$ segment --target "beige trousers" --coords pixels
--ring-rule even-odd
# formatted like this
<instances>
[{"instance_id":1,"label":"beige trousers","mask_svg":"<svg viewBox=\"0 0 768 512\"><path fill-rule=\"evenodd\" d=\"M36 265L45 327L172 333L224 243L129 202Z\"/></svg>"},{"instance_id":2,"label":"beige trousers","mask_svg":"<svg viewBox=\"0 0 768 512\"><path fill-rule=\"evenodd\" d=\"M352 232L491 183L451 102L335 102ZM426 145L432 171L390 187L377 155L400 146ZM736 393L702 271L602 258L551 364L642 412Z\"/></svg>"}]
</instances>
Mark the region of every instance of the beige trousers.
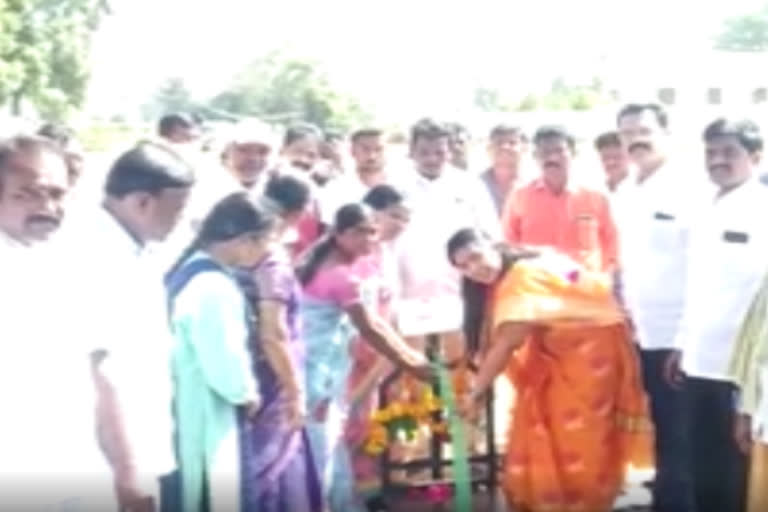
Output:
<instances>
[{"instance_id":1,"label":"beige trousers","mask_svg":"<svg viewBox=\"0 0 768 512\"><path fill-rule=\"evenodd\" d=\"M748 489L748 512L764 512L768 511L768 445L760 442L755 442L752 449L751 462Z\"/></svg>"}]
</instances>

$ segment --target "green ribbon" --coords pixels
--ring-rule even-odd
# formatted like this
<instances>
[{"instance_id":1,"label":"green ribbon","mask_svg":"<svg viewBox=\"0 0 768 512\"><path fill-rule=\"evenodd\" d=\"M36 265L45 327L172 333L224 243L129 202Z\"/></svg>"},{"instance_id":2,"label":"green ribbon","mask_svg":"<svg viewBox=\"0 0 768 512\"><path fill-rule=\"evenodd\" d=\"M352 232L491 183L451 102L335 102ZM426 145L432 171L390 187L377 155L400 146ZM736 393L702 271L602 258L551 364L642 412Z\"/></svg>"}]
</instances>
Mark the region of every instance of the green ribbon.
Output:
<instances>
[{"instance_id":1,"label":"green ribbon","mask_svg":"<svg viewBox=\"0 0 768 512\"><path fill-rule=\"evenodd\" d=\"M438 362L434 365L438 376L438 384L439 394L443 404L448 423L451 441L453 478L455 491L454 500L454 511L459 512L472 512L472 498L470 470L468 451L462 418L458 415L453 388L449 372L446 367Z\"/></svg>"}]
</instances>

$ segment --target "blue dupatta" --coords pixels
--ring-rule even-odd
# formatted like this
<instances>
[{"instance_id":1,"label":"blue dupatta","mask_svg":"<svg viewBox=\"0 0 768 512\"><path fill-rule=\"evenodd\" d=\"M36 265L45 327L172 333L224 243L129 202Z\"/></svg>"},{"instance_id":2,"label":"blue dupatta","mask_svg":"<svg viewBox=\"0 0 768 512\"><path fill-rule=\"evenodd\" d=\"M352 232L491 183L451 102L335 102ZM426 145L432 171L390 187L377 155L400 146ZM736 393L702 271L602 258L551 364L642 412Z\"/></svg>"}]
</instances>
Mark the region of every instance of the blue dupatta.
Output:
<instances>
[{"instance_id":1,"label":"blue dupatta","mask_svg":"<svg viewBox=\"0 0 768 512\"><path fill-rule=\"evenodd\" d=\"M306 367L305 372L307 409L310 415L307 424L307 431L314 458L323 482L323 494L331 512L365 512L361 496L357 496L350 455L343 438L347 409L347 383L352 365L350 345L355 336L355 330L351 325L345 311L335 304L310 298L305 295L302 299L301 314L306 352ZM325 418L319 418L315 413L327 404Z\"/></svg>"}]
</instances>

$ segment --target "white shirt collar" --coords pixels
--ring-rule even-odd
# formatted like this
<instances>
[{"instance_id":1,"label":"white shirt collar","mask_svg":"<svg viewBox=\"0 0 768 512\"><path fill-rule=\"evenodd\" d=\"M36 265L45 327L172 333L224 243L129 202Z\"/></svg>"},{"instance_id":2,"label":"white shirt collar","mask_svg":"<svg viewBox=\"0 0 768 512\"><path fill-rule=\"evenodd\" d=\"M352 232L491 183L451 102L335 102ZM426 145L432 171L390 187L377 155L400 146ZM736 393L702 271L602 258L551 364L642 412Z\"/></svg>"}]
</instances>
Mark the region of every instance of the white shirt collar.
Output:
<instances>
[{"instance_id":1,"label":"white shirt collar","mask_svg":"<svg viewBox=\"0 0 768 512\"><path fill-rule=\"evenodd\" d=\"M721 195L721 191L718 187L712 200L715 205L724 203L728 204L734 201L730 198L736 197L737 199L745 194L748 194L756 190L765 189L765 185L762 185L757 176L753 176L738 186L724 194Z\"/></svg>"},{"instance_id":2,"label":"white shirt collar","mask_svg":"<svg viewBox=\"0 0 768 512\"><path fill-rule=\"evenodd\" d=\"M435 185L450 182L452 178L465 171L460 171L454 167L446 164L446 166L439 175L433 178L426 177L418 169L412 169L415 175L414 180L420 185L424 186Z\"/></svg>"},{"instance_id":3,"label":"white shirt collar","mask_svg":"<svg viewBox=\"0 0 768 512\"><path fill-rule=\"evenodd\" d=\"M109 233L110 242L118 246L123 246L125 253L131 253L137 256L141 255L147 251L147 245L143 243L129 231L127 227L111 212L107 208L102 206L97 210L96 217L97 225L101 227L100 231Z\"/></svg>"},{"instance_id":4,"label":"white shirt collar","mask_svg":"<svg viewBox=\"0 0 768 512\"><path fill-rule=\"evenodd\" d=\"M634 190L651 188L670 179L673 170L670 170L668 162L665 162L650 175L642 181L638 181L638 174L640 171L637 167L633 167L629 175L623 180L619 184L614 193L621 193L630 190Z\"/></svg>"}]
</instances>

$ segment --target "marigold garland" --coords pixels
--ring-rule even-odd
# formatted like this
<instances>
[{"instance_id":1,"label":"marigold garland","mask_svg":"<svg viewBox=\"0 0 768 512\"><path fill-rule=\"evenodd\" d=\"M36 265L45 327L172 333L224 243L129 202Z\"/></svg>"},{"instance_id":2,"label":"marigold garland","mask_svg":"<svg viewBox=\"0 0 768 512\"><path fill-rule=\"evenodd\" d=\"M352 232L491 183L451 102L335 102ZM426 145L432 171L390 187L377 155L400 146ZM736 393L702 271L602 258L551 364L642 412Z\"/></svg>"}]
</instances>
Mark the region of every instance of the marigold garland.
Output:
<instances>
[{"instance_id":1,"label":"marigold garland","mask_svg":"<svg viewBox=\"0 0 768 512\"><path fill-rule=\"evenodd\" d=\"M386 406L375 411L370 418L370 427L363 448L366 453L372 456L380 455L392 441L397 439L404 435L406 440L410 441L414 440L418 431L425 427L434 435L448 441L448 426L438 414L444 409L442 402L429 386L422 386L422 391L416 401L411 398L418 393L409 392L403 399L394 400ZM466 371L457 371L453 377L453 385L456 395L466 392L469 387L467 381L468 376Z\"/></svg>"}]
</instances>

